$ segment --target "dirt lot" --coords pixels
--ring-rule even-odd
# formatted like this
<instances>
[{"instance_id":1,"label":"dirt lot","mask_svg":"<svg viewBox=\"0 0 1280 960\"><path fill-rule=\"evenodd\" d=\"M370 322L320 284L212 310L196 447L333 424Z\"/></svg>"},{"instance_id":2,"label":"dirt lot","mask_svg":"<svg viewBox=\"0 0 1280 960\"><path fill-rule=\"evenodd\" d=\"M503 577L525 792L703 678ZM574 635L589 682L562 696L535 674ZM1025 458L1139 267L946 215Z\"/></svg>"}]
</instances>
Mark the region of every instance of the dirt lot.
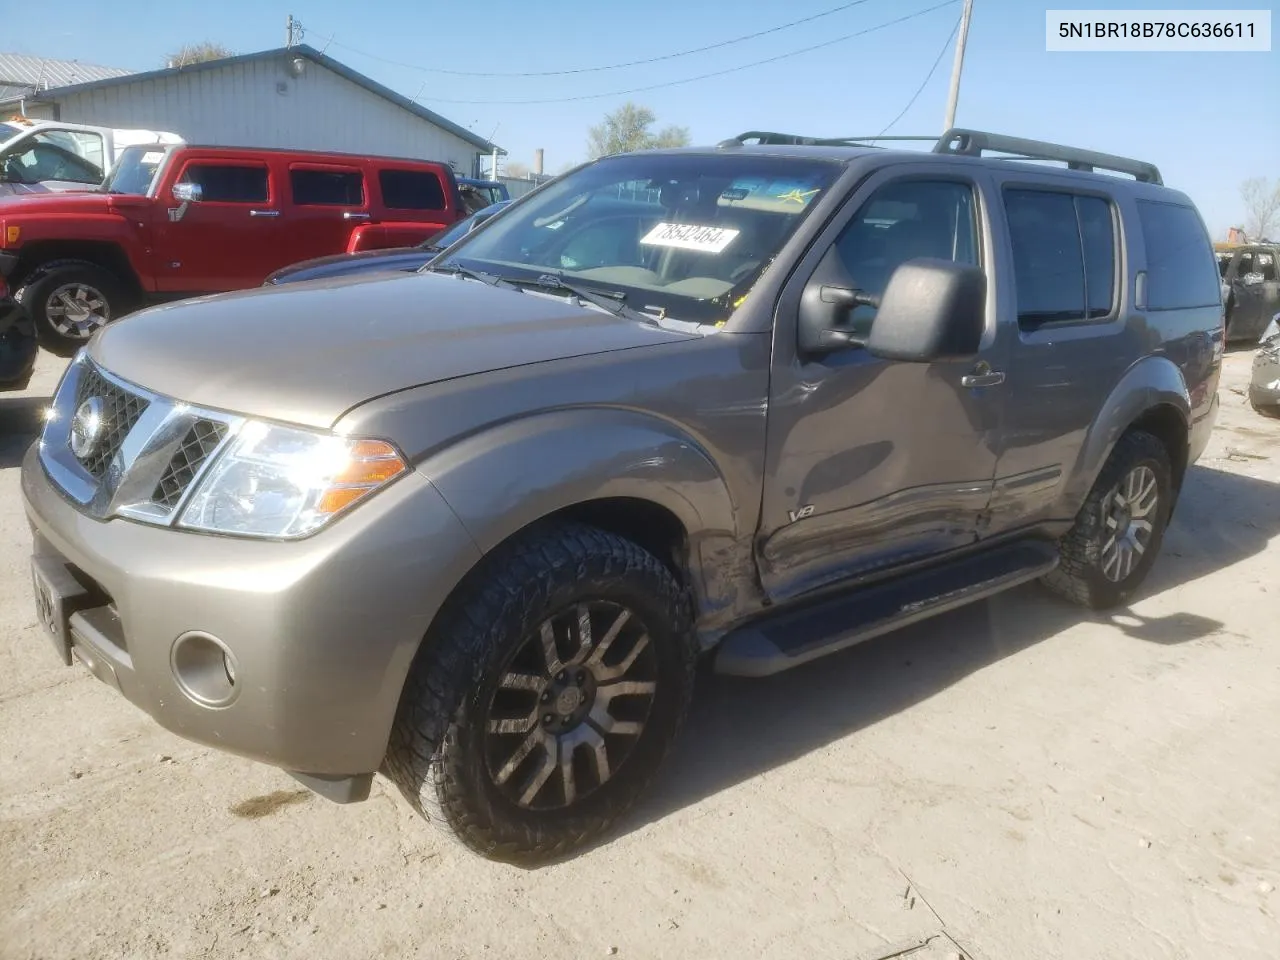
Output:
<instances>
[{"instance_id":1,"label":"dirt lot","mask_svg":"<svg viewBox=\"0 0 1280 960\"><path fill-rule=\"evenodd\" d=\"M305 792L279 771L213 752L168 734L80 667L63 668L34 624L16 466L59 368L48 356L26 396L0 395L0 950L2 958L301 957L887 957L924 943L911 957L1272 960L1280 955L1280 562L1280 423L1256 416L1242 397L1251 355L1229 355L1218 432L1205 458L1190 473L1180 511L1143 598L1127 611L1094 619L1031 586L768 681L708 680L677 753L652 795L614 840L563 865L529 872L476 859L416 820L383 780L366 804L340 808Z\"/></svg>"}]
</instances>

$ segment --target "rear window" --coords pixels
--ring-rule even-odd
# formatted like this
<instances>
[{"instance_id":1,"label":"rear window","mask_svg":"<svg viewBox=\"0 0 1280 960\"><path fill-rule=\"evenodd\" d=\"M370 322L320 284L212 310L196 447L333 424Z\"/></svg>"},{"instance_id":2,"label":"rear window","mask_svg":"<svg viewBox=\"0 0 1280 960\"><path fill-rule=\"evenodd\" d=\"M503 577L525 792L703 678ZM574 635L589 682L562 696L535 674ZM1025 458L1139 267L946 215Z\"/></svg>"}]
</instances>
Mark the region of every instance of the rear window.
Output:
<instances>
[{"instance_id":1,"label":"rear window","mask_svg":"<svg viewBox=\"0 0 1280 960\"><path fill-rule=\"evenodd\" d=\"M1215 267L1215 258L1209 238L1197 213L1193 208L1179 204L1139 200L1137 205L1147 258L1147 310L1184 309L1219 305L1221 299L1220 277Z\"/></svg>"},{"instance_id":2,"label":"rear window","mask_svg":"<svg viewBox=\"0 0 1280 960\"><path fill-rule=\"evenodd\" d=\"M1018 320L1023 329L1032 329L1044 323L1101 320L1111 316L1116 300L1116 233L1110 204L1102 198L1052 191L1010 189L1005 191L1005 204L1013 249Z\"/></svg>"},{"instance_id":3,"label":"rear window","mask_svg":"<svg viewBox=\"0 0 1280 960\"><path fill-rule=\"evenodd\" d=\"M364 202L363 177L359 171L339 171L308 169L291 169L290 177L294 203L301 205L324 205L361 206Z\"/></svg>"},{"instance_id":4,"label":"rear window","mask_svg":"<svg viewBox=\"0 0 1280 960\"><path fill-rule=\"evenodd\" d=\"M443 210L445 206L445 195L441 182L435 174L421 171L399 170L382 170L379 174L379 182L385 205L390 208L420 210Z\"/></svg>"},{"instance_id":5,"label":"rear window","mask_svg":"<svg viewBox=\"0 0 1280 960\"><path fill-rule=\"evenodd\" d=\"M245 203L266 202L268 198L268 172L265 166L245 166L193 163L186 167L179 182L197 184L202 188L202 202L238 202Z\"/></svg>"}]
</instances>

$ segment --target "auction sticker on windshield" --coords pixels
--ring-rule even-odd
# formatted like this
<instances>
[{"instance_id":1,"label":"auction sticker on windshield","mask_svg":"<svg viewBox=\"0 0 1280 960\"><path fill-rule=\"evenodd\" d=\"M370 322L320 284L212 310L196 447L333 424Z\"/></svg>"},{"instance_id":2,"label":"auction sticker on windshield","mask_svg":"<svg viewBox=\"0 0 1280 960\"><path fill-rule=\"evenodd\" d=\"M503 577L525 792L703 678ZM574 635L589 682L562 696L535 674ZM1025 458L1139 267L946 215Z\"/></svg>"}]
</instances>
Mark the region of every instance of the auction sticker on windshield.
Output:
<instances>
[{"instance_id":1,"label":"auction sticker on windshield","mask_svg":"<svg viewBox=\"0 0 1280 960\"><path fill-rule=\"evenodd\" d=\"M643 244L664 246L717 254L723 252L739 233L738 229L661 222L639 241Z\"/></svg>"}]
</instances>

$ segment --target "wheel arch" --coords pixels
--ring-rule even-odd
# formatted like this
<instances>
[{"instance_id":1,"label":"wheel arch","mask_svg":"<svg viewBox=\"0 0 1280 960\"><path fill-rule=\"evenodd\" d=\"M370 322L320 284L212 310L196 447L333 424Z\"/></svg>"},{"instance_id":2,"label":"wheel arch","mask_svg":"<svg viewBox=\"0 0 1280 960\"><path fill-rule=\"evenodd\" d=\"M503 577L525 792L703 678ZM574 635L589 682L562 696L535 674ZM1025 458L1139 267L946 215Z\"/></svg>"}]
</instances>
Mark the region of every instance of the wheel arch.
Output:
<instances>
[{"instance_id":1,"label":"wheel arch","mask_svg":"<svg viewBox=\"0 0 1280 960\"><path fill-rule=\"evenodd\" d=\"M1065 515L1074 515L1084 502L1120 438L1132 430L1145 430L1161 440L1169 454L1175 488L1175 502L1189 461L1192 407L1188 388L1180 370L1165 356L1149 356L1130 368L1109 395L1089 428L1064 491Z\"/></svg>"},{"instance_id":2,"label":"wheel arch","mask_svg":"<svg viewBox=\"0 0 1280 960\"><path fill-rule=\"evenodd\" d=\"M22 247L12 281L14 287L26 286L50 270L73 263L87 263L109 271L123 283L135 297L143 295L143 285L126 251L120 245L107 241L39 240Z\"/></svg>"},{"instance_id":3,"label":"wheel arch","mask_svg":"<svg viewBox=\"0 0 1280 960\"><path fill-rule=\"evenodd\" d=\"M659 557L689 591L699 621L728 616L741 590L741 578L751 565L751 536L726 477L709 451L678 425L651 415L629 410L588 408L545 412L513 420L468 437L418 465L457 515L484 557L537 526L577 520L627 537Z\"/></svg>"}]
</instances>

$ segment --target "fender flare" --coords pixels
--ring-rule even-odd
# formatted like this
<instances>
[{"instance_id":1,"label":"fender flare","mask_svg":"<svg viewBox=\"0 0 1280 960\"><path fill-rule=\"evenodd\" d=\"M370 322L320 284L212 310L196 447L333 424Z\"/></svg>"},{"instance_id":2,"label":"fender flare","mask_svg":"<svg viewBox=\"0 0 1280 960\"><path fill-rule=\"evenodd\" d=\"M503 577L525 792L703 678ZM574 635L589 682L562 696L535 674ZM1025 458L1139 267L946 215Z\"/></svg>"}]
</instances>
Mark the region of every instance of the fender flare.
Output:
<instances>
[{"instance_id":1,"label":"fender flare","mask_svg":"<svg viewBox=\"0 0 1280 960\"><path fill-rule=\"evenodd\" d=\"M1162 407L1172 408L1180 418L1188 446L1192 416L1192 406L1187 385L1178 367L1165 356L1147 356L1129 368L1113 389L1090 426L1064 489L1064 500L1072 516L1087 497L1120 437L1145 415Z\"/></svg>"},{"instance_id":2,"label":"fender flare","mask_svg":"<svg viewBox=\"0 0 1280 960\"><path fill-rule=\"evenodd\" d=\"M466 437L417 464L447 502L484 555L534 522L566 509L593 501L622 498L645 501L668 510L688 533L688 570L699 611L706 614L731 604L743 563L750 561L750 537L728 483L710 453L681 427L660 418L626 409L593 407L546 411L509 420Z\"/></svg>"}]
</instances>

